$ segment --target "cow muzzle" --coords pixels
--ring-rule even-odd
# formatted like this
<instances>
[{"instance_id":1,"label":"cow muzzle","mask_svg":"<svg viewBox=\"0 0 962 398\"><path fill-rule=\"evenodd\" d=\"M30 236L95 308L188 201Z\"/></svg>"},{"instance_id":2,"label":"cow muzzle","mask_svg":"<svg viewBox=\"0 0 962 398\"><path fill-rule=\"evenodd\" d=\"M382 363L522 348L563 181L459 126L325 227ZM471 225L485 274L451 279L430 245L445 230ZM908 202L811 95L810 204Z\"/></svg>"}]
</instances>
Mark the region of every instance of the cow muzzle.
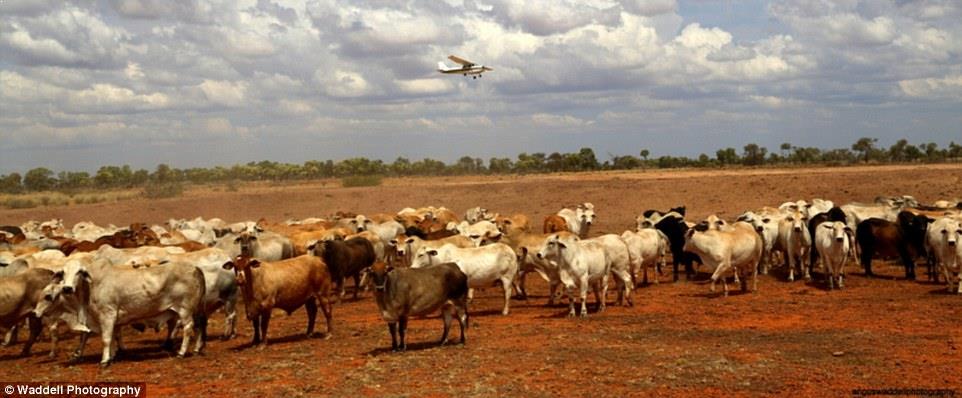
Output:
<instances>
[{"instance_id":1,"label":"cow muzzle","mask_svg":"<svg viewBox=\"0 0 962 398\"><path fill-rule=\"evenodd\" d=\"M71 294L74 292L74 288L71 286L63 286L62 291L63 294Z\"/></svg>"},{"instance_id":2,"label":"cow muzzle","mask_svg":"<svg viewBox=\"0 0 962 398\"><path fill-rule=\"evenodd\" d=\"M801 227L796 227L798 226L794 227L794 231L797 232L801 232Z\"/></svg>"},{"instance_id":3,"label":"cow muzzle","mask_svg":"<svg viewBox=\"0 0 962 398\"><path fill-rule=\"evenodd\" d=\"M949 241L947 242L948 246L952 246L952 247L956 246L956 241Z\"/></svg>"},{"instance_id":4,"label":"cow muzzle","mask_svg":"<svg viewBox=\"0 0 962 398\"><path fill-rule=\"evenodd\" d=\"M843 237L836 237L835 241L836 240L838 242L842 242L846 239Z\"/></svg>"}]
</instances>

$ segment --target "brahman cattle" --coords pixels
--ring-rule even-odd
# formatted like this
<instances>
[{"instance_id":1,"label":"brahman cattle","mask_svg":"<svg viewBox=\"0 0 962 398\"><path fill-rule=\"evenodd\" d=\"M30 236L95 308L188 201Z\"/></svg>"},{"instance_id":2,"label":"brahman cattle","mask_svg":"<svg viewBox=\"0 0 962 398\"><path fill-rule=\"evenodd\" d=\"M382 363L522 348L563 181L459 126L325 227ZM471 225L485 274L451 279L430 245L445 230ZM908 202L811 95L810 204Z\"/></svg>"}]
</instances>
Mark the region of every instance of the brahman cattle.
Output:
<instances>
[{"instance_id":1,"label":"brahman cattle","mask_svg":"<svg viewBox=\"0 0 962 398\"><path fill-rule=\"evenodd\" d=\"M844 268L849 258L854 257L855 247L855 241L854 232L842 221L824 221L813 228L815 236L814 243L824 266L829 289L834 289L836 283L839 288L844 287Z\"/></svg>"},{"instance_id":2,"label":"brahman cattle","mask_svg":"<svg viewBox=\"0 0 962 398\"><path fill-rule=\"evenodd\" d=\"M473 299L473 289L488 287L494 283L500 281L504 291L504 303L502 314L508 316L513 282L518 272L518 262L515 254L509 246L501 243L495 243L479 247L461 248L448 244L436 249L424 247L420 248L412 260L411 268L421 268L447 262L455 262L468 277L469 291L469 299Z\"/></svg>"},{"instance_id":3,"label":"brahman cattle","mask_svg":"<svg viewBox=\"0 0 962 398\"><path fill-rule=\"evenodd\" d=\"M579 314L575 310L575 302L580 300L580 317L587 317L587 292L590 285L596 298L598 312L603 312L606 306L604 297L606 296L611 263L602 244L596 241L582 241L576 235L560 234L552 234L538 251L537 256L557 263L559 268L559 277L567 292L569 299L569 317L573 317ZM575 289L579 290L575 297Z\"/></svg>"},{"instance_id":4,"label":"brahman cattle","mask_svg":"<svg viewBox=\"0 0 962 398\"><path fill-rule=\"evenodd\" d=\"M467 312L468 298L468 278L456 263L448 262L425 268L390 268L380 261L372 266L372 277L375 287L374 297L382 318L387 322L392 342L392 351L406 351L405 335L409 316L424 316L441 309L444 327L438 344L443 345L447 343L452 318L456 316L460 327L460 344L465 344L465 331L468 326Z\"/></svg>"},{"instance_id":5,"label":"brahman cattle","mask_svg":"<svg viewBox=\"0 0 962 398\"><path fill-rule=\"evenodd\" d=\"M731 230L708 230L703 226L687 231L684 250L698 255L704 264L708 266L714 271L711 277L711 291L714 292L717 280L721 278L723 283L724 295L728 296L728 288L725 276L727 272L734 271L736 282L740 279L742 290L747 292L747 280L750 273L752 280L752 291L757 291L757 278L758 264L761 258L763 244L762 239L750 224L743 222L732 223Z\"/></svg>"},{"instance_id":6,"label":"brahman cattle","mask_svg":"<svg viewBox=\"0 0 962 398\"><path fill-rule=\"evenodd\" d=\"M951 217L944 217L934 221L928 225L925 244L934 267L930 273L941 272L945 279L948 291L953 291L953 279L958 279L957 293L962 295L962 221Z\"/></svg>"},{"instance_id":7,"label":"brahman cattle","mask_svg":"<svg viewBox=\"0 0 962 398\"><path fill-rule=\"evenodd\" d=\"M45 269L31 268L14 275L0 278L0 329L12 329L18 326L22 321L26 320L30 330L28 339L21 351L22 356L29 355L32 346L41 332L42 325L39 317L35 316L33 310L42 299L44 286L52 280L53 272Z\"/></svg>"},{"instance_id":8,"label":"brahman cattle","mask_svg":"<svg viewBox=\"0 0 962 398\"><path fill-rule=\"evenodd\" d=\"M327 332L324 338L330 338L332 333L332 306L330 300L332 289L331 275L322 259L311 255L304 255L295 258L272 262L263 262L247 256L239 256L233 260L223 264L224 269L233 270L244 297L246 314L254 329L252 345L258 345L262 348L268 344L268 330L272 309L277 308L282 309L289 315L302 306L306 308L308 319L306 336L310 337L314 335L314 329L318 304L326 317Z\"/></svg>"}]
</instances>

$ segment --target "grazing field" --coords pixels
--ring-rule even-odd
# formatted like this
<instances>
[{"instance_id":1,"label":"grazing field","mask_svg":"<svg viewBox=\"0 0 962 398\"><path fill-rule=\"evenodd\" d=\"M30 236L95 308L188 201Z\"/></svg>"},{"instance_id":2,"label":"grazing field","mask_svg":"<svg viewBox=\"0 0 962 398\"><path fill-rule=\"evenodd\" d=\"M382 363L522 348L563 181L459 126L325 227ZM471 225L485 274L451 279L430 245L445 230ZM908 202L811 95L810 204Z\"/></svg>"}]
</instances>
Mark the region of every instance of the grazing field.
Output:
<instances>
[{"instance_id":1,"label":"grazing field","mask_svg":"<svg viewBox=\"0 0 962 398\"><path fill-rule=\"evenodd\" d=\"M845 289L829 292L818 282L788 281L780 268L760 278L757 294L710 295L703 273L696 281L673 283L666 273L659 284L637 288L634 307L609 306L605 313L592 311L588 319L568 319L566 306L545 307L547 287L538 277L528 277L530 299L512 303L510 316L501 316L500 287L479 292L469 309L471 316L466 346L435 347L442 328L438 317L410 321L407 353L391 353L389 334L369 293L334 306L334 336L328 340L303 337L307 319L303 311L273 317L271 327L272 344L264 349L248 348L252 332L249 322L241 318L237 340L218 341L223 316L218 312L211 319L212 338L204 355L178 359L160 349L161 333L127 331L124 339L129 351L108 369L99 369L100 338L93 338L80 365L66 366L65 353L53 360L45 356L50 341L38 342L30 358L17 358L20 346L0 348L0 379L27 381L146 381L151 396L358 396L510 396L739 395L851 396L853 389L902 388L962 389L962 298L925 279L906 282L902 268L886 261L876 267L877 278L862 277L860 267L849 265ZM229 221L265 218L272 221L330 214L340 209L370 214L426 205L442 205L463 214L465 208L481 205L500 213L526 212L538 230L544 216L585 200L595 205L598 218L591 235L628 230L639 212L687 204L690 221L715 213L730 220L744 210L815 196L841 203L872 200L877 195L913 195L922 202L962 197L962 165L910 166L567 174L542 176L385 179L381 187L342 188L332 182L285 186L244 186L236 192L188 192L179 198L0 211L0 224L19 224L28 219L63 218L68 225L85 219L99 224L160 223L170 218L219 217ZM73 348L74 339L61 346Z\"/></svg>"}]
</instances>

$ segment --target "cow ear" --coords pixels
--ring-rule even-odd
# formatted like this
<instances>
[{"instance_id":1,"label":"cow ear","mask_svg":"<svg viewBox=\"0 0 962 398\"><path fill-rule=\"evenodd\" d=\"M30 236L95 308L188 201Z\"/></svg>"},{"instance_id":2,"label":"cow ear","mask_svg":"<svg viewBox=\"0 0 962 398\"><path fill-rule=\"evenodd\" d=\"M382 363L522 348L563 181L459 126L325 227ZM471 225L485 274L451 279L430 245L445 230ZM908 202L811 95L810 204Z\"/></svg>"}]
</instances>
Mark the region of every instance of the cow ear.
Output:
<instances>
[{"instance_id":1,"label":"cow ear","mask_svg":"<svg viewBox=\"0 0 962 398\"><path fill-rule=\"evenodd\" d=\"M824 223L822 225L823 228L830 229L834 229L834 226L832 224Z\"/></svg>"},{"instance_id":2,"label":"cow ear","mask_svg":"<svg viewBox=\"0 0 962 398\"><path fill-rule=\"evenodd\" d=\"M222 268L226 270L230 270L234 269L234 263L231 261L226 261L222 266Z\"/></svg>"},{"instance_id":3,"label":"cow ear","mask_svg":"<svg viewBox=\"0 0 962 398\"><path fill-rule=\"evenodd\" d=\"M238 237L234 239L234 243L240 243L241 241L241 237L238 236Z\"/></svg>"},{"instance_id":4,"label":"cow ear","mask_svg":"<svg viewBox=\"0 0 962 398\"><path fill-rule=\"evenodd\" d=\"M557 243L559 247L559 248L564 249L568 247L563 243L559 241Z\"/></svg>"},{"instance_id":5,"label":"cow ear","mask_svg":"<svg viewBox=\"0 0 962 398\"><path fill-rule=\"evenodd\" d=\"M84 268L81 268L78 272L79 276L80 274L84 280L88 283L92 281L92 277L91 279L89 272Z\"/></svg>"},{"instance_id":6,"label":"cow ear","mask_svg":"<svg viewBox=\"0 0 962 398\"><path fill-rule=\"evenodd\" d=\"M252 268L258 268L260 265L261 264L259 260L253 259L247 264Z\"/></svg>"},{"instance_id":7,"label":"cow ear","mask_svg":"<svg viewBox=\"0 0 962 398\"><path fill-rule=\"evenodd\" d=\"M64 272L65 271L61 270L54 273L51 280L51 283L59 283L64 280L63 279L64 275Z\"/></svg>"},{"instance_id":8,"label":"cow ear","mask_svg":"<svg viewBox=\"0 0 962 398\"><path fill-rule=\"evenodd\" d=\"M691 238L695 232L695 230L693 227L692 229L688 229L685 234L686 239L689 238Z\"/></svg>"}]
</instances>

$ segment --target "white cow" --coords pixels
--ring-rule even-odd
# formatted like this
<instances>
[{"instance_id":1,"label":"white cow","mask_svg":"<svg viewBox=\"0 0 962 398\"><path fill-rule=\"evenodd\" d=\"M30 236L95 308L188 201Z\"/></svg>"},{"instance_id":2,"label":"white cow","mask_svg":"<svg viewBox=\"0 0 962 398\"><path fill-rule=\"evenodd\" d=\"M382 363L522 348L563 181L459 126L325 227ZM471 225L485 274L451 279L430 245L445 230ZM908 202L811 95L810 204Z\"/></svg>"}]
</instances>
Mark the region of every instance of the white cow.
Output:
<instances>
[{"instance_id":1,"label":"white cow","mask_svg":"<svg viewBox=\"0 0 962 398\"><path fill-rule=\"evenodd\" d=\"M846 214L846 221L848 225L852 230L856 230L857 227L861 222L870 218L878 218L892 222L896 221L898 213L902 210L900 206L891 206L883 204L872 204L850 203L839 207Z\"/></svg>"},{"instance_id":2,"label":"white cow","mask_svg":"<svg viewBox=\"0 0 962 398\"><path fill-rule=\"evenodd\" d=\"M504 291L504 305L502 315L508 315L513 282L518 272L518 260L510 247L501 243L496 243L480 247L462 248L449 244L436 249L422 247L414 256L411 267L418 268L448 262L455 262L468 277L469 299L473 299L473 289L487 287L497 281L501 281Z\"/></svg>"},{"instance_id":3,"label":"white cow","mask_svg":"<svg viewBox=\"0 0 962 398\"><path fill-rule=\"evenodd\" d=\"M762 238L758 235L750 224L743 222L735 222L730 230L725 231L719 230L699 231L690 228L686 234L686 241L684 249L699 256L704 264L714 270L711 280L711 291L714 292L717 279L722 278L724 293L727 297L728 291L727 282L724 277L727 272L734 270L736 281L740 280L738 275L742 273L741 280L742 290L747 292L747 280L750 273L752 278L752 290L757 292L757 271L763 248Z\"/></svg>"},{"instance_id":4,"label":"white cow","mask_svg":"<svg viewBox=\"0 0 962 398\"><path fill-rule=\"evenodd\" d=\"M789 268L789 281L795 281L795 268L800 267L799 272L804 274L805 279L811 279L810 271L811 263L806 266L806 262L810 263L811 237L807 224L807 217L800 211L796 211L787 216L779 223L778 234L779 244L785 250L786 263Z\"/></svg>"},{"instance_id":5,"label":"white cow","mask_svg":"<svg viewBox=\"0 0 962 398\"><path fill-rule=\"evenodd\" d=\"M836 281L839 288L845 287L843 280L845 273L844 268L849 258L854 258L855 239L853 231L843 222L833 221L820 223L815 229L815 246L825 268L830 290L834 288Z\"/></svg>"},{"instance_id":6,"label":"white cow","mask_svg":"<svg viewBox=\"0 0 962 398\"><path fill-rule=\"evenodd\" d=\"M655 284L659 284L659 272L665 267L666 261L666 253L668 252L670 243L667 237L661 230L650 228L634 231L626 231L622 234L622 238L628 246L629 250L632 254L633 261L631 273L634 277L639 269L643 271L643 283L648 283L648 271L649 267L655 267L655 272L653 272L653 280Z\"/></svg>"},{"instance_id":7,"label":"white cow","mask_svg":"<svg viewBox=\"0 0 962 398\"><path fill-rule=\"evenodd\" d=\"M819 198L815 198L807 208L806 213L809 219L820 213L828 212L834 206L834 202L830 200L823 199Z\"/></svg>"},{"instance_id":8,"label":"white cow","mask_svg":"<svg viewBox=\"0 0 962 398\"><path fill-rule=\"evenodd\" d=\"M634 280L632 270L632 265L637 262L632 256L628 246L621 236L614 234L607 234L584 240L588 242L594 241L599 243L604 247L606 256L610 264L610 271L615 277L619 291L618 296L618 303L627 306L633 306L633 301L631 296L634 286ZM603 295L603 300L607 299Z\"/></svg>"},{"instance_id":9,"label":"white cow","mask_svg":"<svg viewBox=\"0 0 962 398\"><path fill-rule=\"evenodd\" d=\"M470 239L474 243L475 247L480 247L483 239L491 240L495 240L499 239L502 233L494 222L483 220L473 224L468 224L468 222L464 221L457 225L457 229L458 233Z\"/></svg>"},{"instance_id":10,"label":"white cow","mask_svg":"<svg viewBox=\"0 0 962 398\"><path fill-rule=\"evenodd\" d=\"M577 299L581 301L580 316L587 317L586 299L589 286L591 286L598 304L598 311L602 312L605 308L604 298L606 294L611 263L602 244L595 241L583 241L572 235L553 234L539 250L537 256L553 261L559 265L559 276L568 294L569 300L569 316L575 316L575 289L579 289Z\"/></svg>"},{"instance_id":11,"label":"white cow","mask_svg":"<svg viewBox=\"0 0 962 398\"><path fill-rule=\"evenodd\" d=\"M938 271L942 272L946 282L948 291L952 291L952 274L958 280L957 293L962 295L962 222L958 219L951 217L943 217L929 224L927 228L926 239L926 248L932 256Z\"/></svg>"},{"instance_id":12,"label":"white cow","mask_svg":"<svg viewBox=\"0 0 962 398\"><path fill-rule=\"evenodd\" d=\"M585 202L573 210L565 207L556 214L563 218L568 226L568 230L573 233L582 238L586 237L596 217L593 204Z\"/></svg>"},{"instance_id":13,"label":"white cow","mask_svg":"<svg viewBox=\"0 0 962 398\"><path fill-rule=\"evenodd\" d=\"M403 236L393 239L391 246L394 246L397 253L398 258L402 260L402 264L409 265L411 260L408 257L412 256L419 251L422 247L426 247L436 249L447 244L452 244L460 248L477 247L473 241L462 235L453 235L445 238L434 240L424 240L416 236Z\"/></svg>"},{"instance_id":14,"label":"white cow","mask_svg":"<svg viewBox=\"0 0 962 398\"><path fill-rule=\"evenodd\" d=\"M549 293L548 306L553 305L557 289L561 282L558 271L558 267L556 263L543 258L537 257L537 253L552 234L546 234L530 233L518 230L503 234L499 241L511 247L517 255L519 264L519 273L516 285L520 297L527 299L525 284L526 275L531 272L537 272L549 285ZM493 243L493 241L482 240L482 245ZM562 234L570 234L568 231Z\"/></svg>"},{"instance_id":15,"label":"white cow","mask_svg":"<svg viewBox=\"0 0 962 398\"><path fill-rule=\"evenodd\" d=\"M763 256L760 265L762 274L767 274L774 263L774 259L776 252L785 252L778 242L779 224L786 217L787 213L777 209L768 207L764 207L757 211L748 211L739 216L737 220L746 222L752 225L763 238Z\"/></svg>"},{"instance_id":16,"label":"white cow","mask_svg":"<svg viewBox=\"0 0 962 398\"><path fill-rule=\"evenodd\" d=\"M104 261L74 261L68 262L61 273L57 273L52 283L62 285L62 296L86 297L86 300L61 300L62 305L77 305L78 322L82 325L95 324L101 332L103 347L102 366L108 365L113 358L115 351L113 336L117 327L137 321L157 318L171 311L183 327L183 339L178 354L179 358L185 356L189 346L189 340L196 327L203 326L195 324L195 316L205 322L203 303L205 284L203 273L197 268L187 264L177 263L143 269L128 269L111 266ZM203 347L203 338L197 337L194 352L199 353Z\"/></svg>"},{"instance_id":17,"label":"white cow","mask_svg":"<svg viewBox=\"0 0 962 398\"><path fill-rule=\"evenodd\" d=\"M488 209L480 207L475 207L468 209L465 214L464 220L472 224L485 220L490 221L494 221L498 215L497 213L489 213Z\"/></svg>"}]
</instances>

